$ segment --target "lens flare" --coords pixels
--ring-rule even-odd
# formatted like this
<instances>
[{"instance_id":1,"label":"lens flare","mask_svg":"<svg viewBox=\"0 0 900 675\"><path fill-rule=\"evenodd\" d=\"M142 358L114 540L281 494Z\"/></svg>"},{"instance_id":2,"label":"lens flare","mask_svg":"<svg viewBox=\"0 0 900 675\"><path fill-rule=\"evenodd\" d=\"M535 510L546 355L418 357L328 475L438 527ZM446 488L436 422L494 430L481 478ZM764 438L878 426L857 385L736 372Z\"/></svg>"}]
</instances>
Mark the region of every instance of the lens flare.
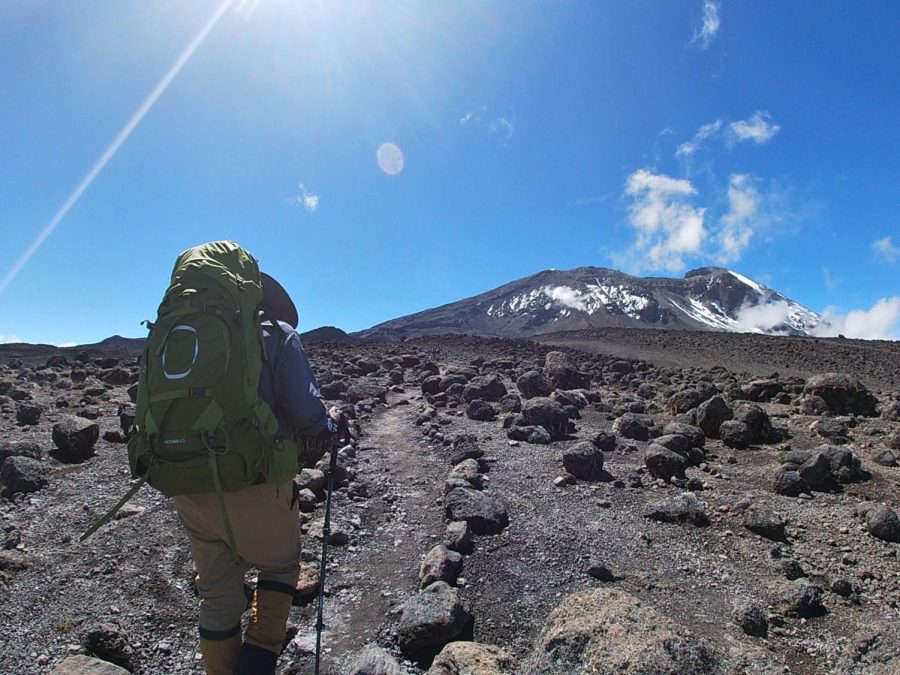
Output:
<instances>
[{"instance_id":1,"label":"lens flare","mask_svg":"<svg viewBox=\"0 0 900 675\"><path fill-rule=\"evenodd\" d=\"M404 157L402 152L398 146L391 142L385 142L377 149L377 159L380 169L385 173L389 175L397 175L404 169Z\"/></svg>"},{"instance_id":2,"label":"lens flare","mask_svg":"<svg viewBox=\"0 0 900 675\"><path fill-rule=\"evenodd\" d=\"M178 74L234 0L223 0L205 24L169 69L88 172L24 253L0 282L0 294L4 291L14 280L106 166Z\"/></svg>"}]
</instances>

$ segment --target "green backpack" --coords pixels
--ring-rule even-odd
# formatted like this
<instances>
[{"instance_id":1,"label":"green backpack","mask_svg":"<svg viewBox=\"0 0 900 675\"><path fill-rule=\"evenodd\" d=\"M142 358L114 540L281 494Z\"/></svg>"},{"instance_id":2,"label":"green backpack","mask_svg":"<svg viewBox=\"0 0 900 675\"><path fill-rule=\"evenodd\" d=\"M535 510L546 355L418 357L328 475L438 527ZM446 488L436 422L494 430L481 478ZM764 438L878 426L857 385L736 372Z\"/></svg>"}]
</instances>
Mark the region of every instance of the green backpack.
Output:
<instances>
[{"instance_id":1,"label":"green backpack","mask_svg":"<svg viewBox=\"0 0 900 675\"><path fill-rule=\"evenodd\" d=\"M278 423L269 405L257 393L265 355L260 317L264 298L256 259L232 241L218 241L188 249L178 257L156 320L151 325L140 367L135 418L127 448L132 477L140 480L113 510L112 515L146 482L168 496L217 492L228 532L232 536L222 493L237 491L256 483L288 481L299 471L297 447L292 440L276 438ZM83 538L103 524L102 518Z\"/></svg>"}]
</instances>

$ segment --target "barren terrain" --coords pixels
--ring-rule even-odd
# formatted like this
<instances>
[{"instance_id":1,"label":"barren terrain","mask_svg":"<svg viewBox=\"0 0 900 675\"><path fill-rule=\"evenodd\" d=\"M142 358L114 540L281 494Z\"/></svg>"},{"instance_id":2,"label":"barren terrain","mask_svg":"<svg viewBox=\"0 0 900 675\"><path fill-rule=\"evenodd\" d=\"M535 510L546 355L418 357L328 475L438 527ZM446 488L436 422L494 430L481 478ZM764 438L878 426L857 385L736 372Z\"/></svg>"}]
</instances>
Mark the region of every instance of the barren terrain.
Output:
<instances>
[{"instance_id":1,"label":"barren terrain","mask_svg":"<svg viewBox=\"0 0 900 675\"><path fill-rule=\"evenodd\" d=\"M457 337L418 338L397 343L312 344L307 347L326 396L355 417L358 442L342 451L326 586L325 673L595 673L900 673L900 522L894 530L890 514L900 508L900 404L898 400L899 343L657 331L608 330L541 337L541 342ZM22 481L6 488L1 506L0 563L4 600L0 608L0 673L48 673L68 654L92 654L140 674L202 673L197 647L193 565L174 510L159 494L145 486L121 516L82 545L77 536L128 489L129 479L119 416L136 373L135 354L88 351L0 348L0 460L21 456L10 467L40 474L46 483L35 490L9 467L2 475ZM305 472L298 480L316 495L303 508L305 586L300 589L280 667L282 673L312 673L315 578L324 510L319 473ZM92 454L75 462L53 440L53 426L71 417L99 426ZM844 380L835 399L814 377L827 371L854 374L868 389ZM475 534L471 548L461 541L450 522L466 521ZM621 636L609 627L635 618L644 617L643 627ZM496 647L449 654L460 640ZM580 614L574 599L586 607L600 598L605 609ZM766 429L742 438L758 422Z\"/></svg>"}]
</instances>

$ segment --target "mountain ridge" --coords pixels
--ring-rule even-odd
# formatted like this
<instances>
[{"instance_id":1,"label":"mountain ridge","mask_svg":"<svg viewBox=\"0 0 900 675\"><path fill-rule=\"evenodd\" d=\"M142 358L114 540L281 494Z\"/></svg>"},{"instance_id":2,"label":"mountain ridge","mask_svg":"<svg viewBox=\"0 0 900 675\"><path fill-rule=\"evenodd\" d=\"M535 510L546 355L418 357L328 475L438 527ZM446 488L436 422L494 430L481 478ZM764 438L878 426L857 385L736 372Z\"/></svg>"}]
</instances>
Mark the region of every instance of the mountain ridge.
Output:
<instances>
[{"instance_id":1,"label":"mountain ridge","mask_svg":"<svg viewBox=\"0 0 900 675\"><path fill-rule=\"evenodd\" d=\"M807 335L822 322L821 316L778 292L737 272L721 267L703 267L688 271L682 278L633 276L611 268L584 266L567 270L547 269L464 299L386 321L350 335L362 339L391 340L421 335L456 333L503 337L529 337L557 331L619 327L661 327L689 330L715 330Z\"/></svg>"}]
</instances>

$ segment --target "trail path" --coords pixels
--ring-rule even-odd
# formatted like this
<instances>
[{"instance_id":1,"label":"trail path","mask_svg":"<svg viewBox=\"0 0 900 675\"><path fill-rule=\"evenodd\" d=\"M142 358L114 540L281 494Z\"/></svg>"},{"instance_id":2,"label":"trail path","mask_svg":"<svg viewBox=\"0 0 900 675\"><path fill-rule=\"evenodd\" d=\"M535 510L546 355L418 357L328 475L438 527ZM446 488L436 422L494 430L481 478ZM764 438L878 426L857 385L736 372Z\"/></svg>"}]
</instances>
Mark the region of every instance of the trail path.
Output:
<instances>
[{"instance_id":1,"label":"trail path","mask_svg":"<svg viewBox=\"0 0 900 675\"><path fill-rule=\"evenodd\" d=\"M448 465L425 446L409 439L416 438L413 406L397 405L399 398L389 400L390 406L364 422L364 433L358 453L357 480L367 485L372 498L362 502L349 501L344 493L336 493L332 514L332 526L352 532L350 545L343 547L329 546L329 562L326 575L325 621L323 673L345 673L357 654L367 644L381 642L380 638L389 634L401 603L418 589L418 570L422 555L440 540L443 530L440 506L434 502L440 497ZM303 609L299 642L306 649L314 647L315 602ZM317 542L307 539L306 549L310 553L320 554ZM300 662L312 661L310 655L301 655Z\"/></svg>"}]
</instances>

